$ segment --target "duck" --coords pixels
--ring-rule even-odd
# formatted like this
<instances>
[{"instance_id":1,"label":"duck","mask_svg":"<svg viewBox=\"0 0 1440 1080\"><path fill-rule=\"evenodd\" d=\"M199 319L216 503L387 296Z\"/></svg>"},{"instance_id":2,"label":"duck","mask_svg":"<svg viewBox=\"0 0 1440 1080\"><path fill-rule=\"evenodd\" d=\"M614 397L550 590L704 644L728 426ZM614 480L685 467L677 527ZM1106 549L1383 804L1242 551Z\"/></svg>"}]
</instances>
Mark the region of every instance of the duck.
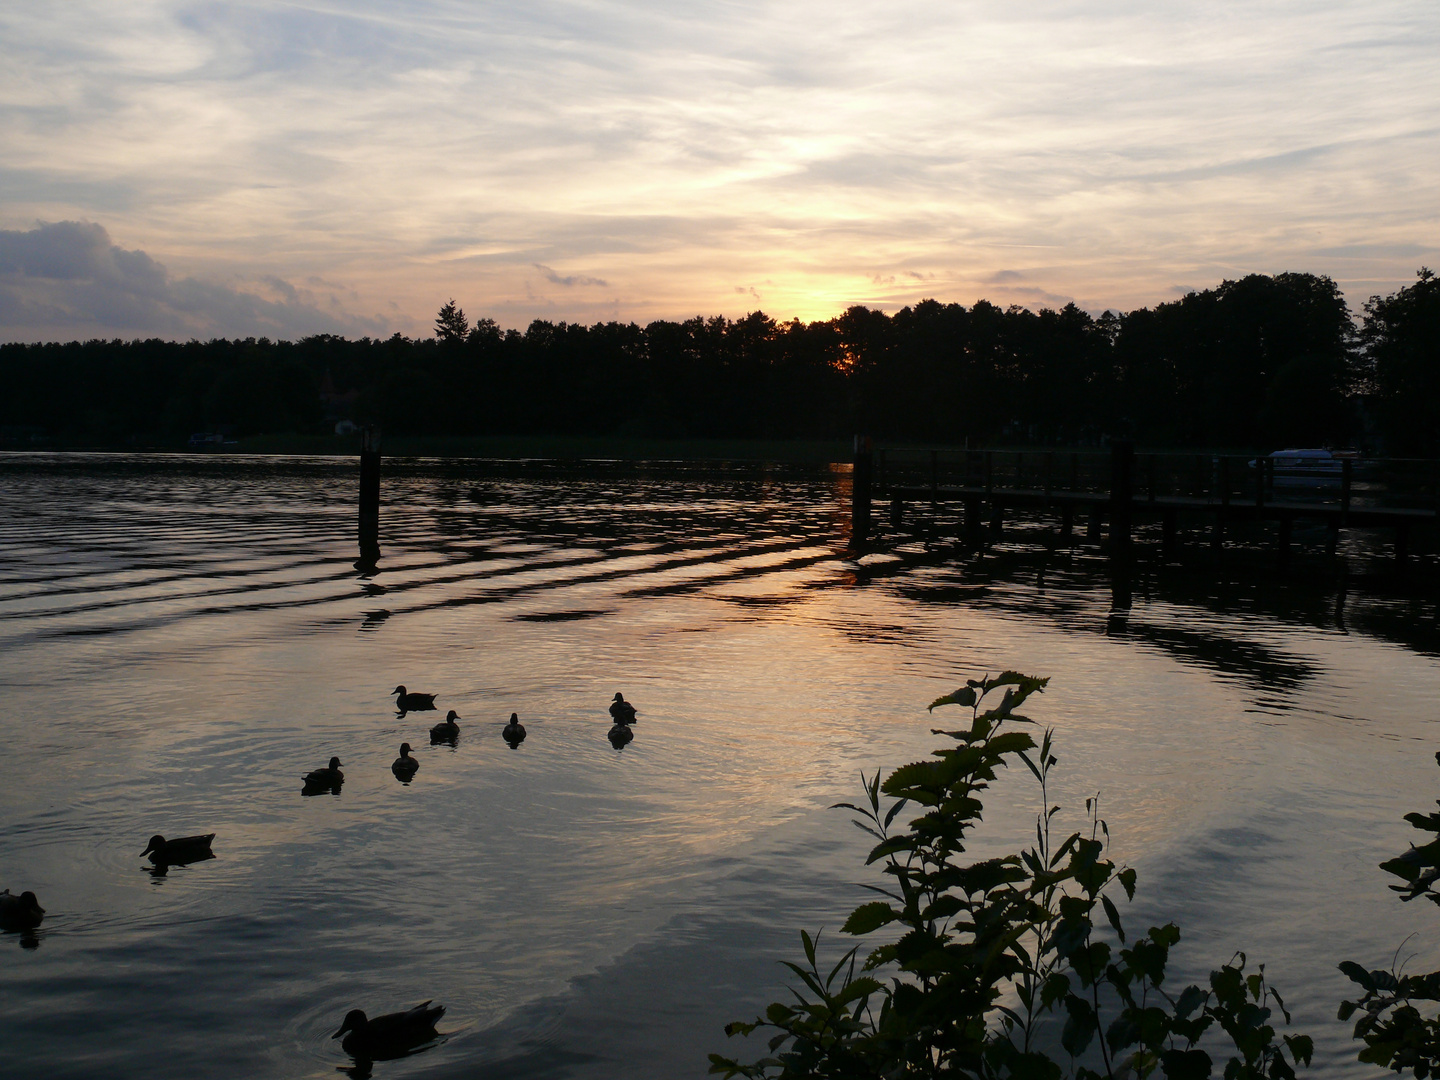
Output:
<instances>
[{"instance_id":1,"label":"duck","mask_svg":"<svg viewBox=\"0 0 1440 1080\"><path fill-rule=\"evenodd\" d=\"M311 785L334 784L343 781L344 776L340 768L342 763L337 756L332 756L327 767L315 770L307 774L303 778L306 783Z\"/></svg>"},{"instance_id":2,"label":"duck","mask_svg":"<svg viewBox=\"0 0 1440 1080\"><path fill-rule=\"evenodd\" d=\"M151 862L156 865L177 865L212 858L211 844L216 833L185 837L169 840L158 834L152 836L145 850L141 852L142 857L148 854Z\"/></svg>"},{"instance_id":3,"label":"duck","mask_svg":"<svg viewBox=\"0 0 1440 1080\"><path fill-rule=\"evenodd\" d=\"M397 696L396 709L402 713L409 711L426 711L435 709L435 694L409 693L403 684L397 686L391 693Z\"/></svg>"},{"instance_id":4,"label":"duck","mask_svg":"<svg viewBox=\"0 0 1440 1080\"><path fill-rule=\"evenodd\" d=\"M34 893L26 890L16 897L7 889L0 893L0 930L28 930L40 926L46 910L41 908Z\"/></svg>"},{"instance_id":5,"label":"duck","mask_svg":"<svg viewBox=\"0 0 1440 1080\"><path fill-rule=\"evenodd\" d=\"M509 721L502 731L502 736L512 749L525 739L527 733L525 727L519 722L517 713L512 713Z\"/></svg>"},{"instance_id":6,"label":"duck","mask_svg":"<svg viewBox=\"0 0 1440 1080\"><path fill-rule=\"evenodd\" d=\"M411 747L408 742L401 744L399 751L400 756L392 763L392 770L398 778L408 780L418 770L419 764L411 755Z\"/></svg>"},{"instance_id":7,"label":"duck","mask_svg":"<svg viewBox=\"0 0 1440 1080\"><path fill-rule=\"evenodd\" d=\"M627 725L635 722L636 710L634 706L624 700L622 693L617 692L614 696L612 703L609 707L609 713L616 724Z\"/></svg>"},{"instance_id":8,"label":"duck","mask_svg":"<svg viewBox=\"0 0 1440 1080\"><path fill-rule=\"evenodd\" d=\"M455 710L450 710L444 722L434 725L430 730L431 743L459 738L459 728L456 722L460 718Z\"/></svg>"},{"instance_id":9,"label":"duck","mask_svg":"<svg viewBox=\"0 0 1440 1080\"><path fill-rule=\"evenodd\" d=\"M344 780L344 775L340 768L341 762L338 757L332 756L326 768L314 770L304 776L305 793L322 793L326 791L337 791Z\"/></svg>"},{"instance_id":10,"label":"duck","mask_svg":"<svg viewBox=\"0 0 1440 1080\"><path fill-rule=\"evenodd\" d=\"M613 747L618 750L623 749L634 737L634 733L628 725L620 723L615 723L608 733L608 738Z\"/></svg>"},{"instance_id":11,"label":"duck","mask_svg":"<svg viewBox=\"0 0 1440 1080\"><path fill-rule=\"evenodd\" d=\"M435 1025L446 1010L444 1006L432 1005L431 1001L426 1001L406 1011L387 1014L370 1019L363 1010L353 1009L348 1012L339 1030L334 1033L332 1039L344 1038L341 1047L356 1057L376 1057L401 1056L409 1049L436 1037Z\"/></svg>"}]
</instances>

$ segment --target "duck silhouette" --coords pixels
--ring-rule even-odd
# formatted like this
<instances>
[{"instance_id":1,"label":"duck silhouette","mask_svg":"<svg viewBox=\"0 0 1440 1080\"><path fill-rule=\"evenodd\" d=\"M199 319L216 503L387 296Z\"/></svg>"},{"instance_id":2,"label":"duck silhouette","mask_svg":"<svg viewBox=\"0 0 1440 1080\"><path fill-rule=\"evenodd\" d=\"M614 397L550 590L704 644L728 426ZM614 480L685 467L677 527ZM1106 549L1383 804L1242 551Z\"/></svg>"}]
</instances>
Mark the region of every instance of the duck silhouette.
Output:
<instances>
[{"instance_id":1,"label":"duck silhouette","mask_svg":"<svg viewBox=\"0 0 1440 1080\"><path fill-rule=\"evenodd\" d=\"M502 737L513 749L526 739L527 733L525 727L519 722L517 713L512 713L509 721L502 731Z\"/></svg>"},{"instance_id":2,"label":"duck silhouette","mask_svg":"<svg viewBox=\"0 0 1440 1080\"><path fill-rule=\"evenodd\" d=\"M392 763L392 771L398 779L407 782L412 778L418 769L419 765L418 761L411 757L411 747L408 742L401 745L399 751L400 756Z\"/></svg>"},{"instance_id":3,"label":"duck silhouette","mask_svg":"<svg viewBox=\"0 0 1440 1080\"><path fill-rule=\"evenodd\" d=\"M16 896L7 889L0 893L0 930L11 931L26 931L38 927L43 920L45 909L41 908L35 894L27 890Z\"/></svg>"},{"instance_id":4,"label":"duck silhouette","mask_svg":"<svg viewBox=\"0 0 1440 1080\"><path fill-rule=\"evenodd\" d=\"M356 1058L384 1059L404 1056L416 1047L436 1037L435 1025L445 1011L444 1007L426 1001L406 1011L387 1014L370 1019L363 1010L353 1009L348 1012L339 1030L334 1033L331 1039L343 1038L342 1047Z\"/></svg>"},{"instance_id":5,"label":"duck silhouette","mask_svg":"<svg viewBox=\"0 0 1440 1080\"><path fill-rule=\"evenodd\" d=\"M163 836L157 834L152 837L141 856L148 855L151 862L157 866L181 865L193 862L206 860L214 857L211 844L216 834L210 834L189 836L167 841Z\"/></svg>"},{"instance_id":6,"label":"duck silhouette","mask_svg":"<svg viewBox=\"0 0 1440 1080\"><path fill-rule=\"evenodd\" d=\"M636 716L636 710L633 705L625 701L622 694L617 691L609 708L609 712L615 724L624 725L634 724Z\"/></svg>"},{"instance_id":7,"label":"duck silhouette","mask_svg":"<svg viewBox=\"0 0 1440 1080\"><path fill-rule=\"evenodd\" d=\"M413 692L408 692L405 686L401 683L391 693L397 696L396 706L398 711L401 715L410 711L430 711L436 708L434 702L436 695Z\"/></svg>"},{"instance_id":8,"label":"duck silhouette","mask_svg":"<svg viewBox=\"0 0 1440 1080\"><path fill-rule=\"evenodd\" d=\"M332 756L326 768L314 770L303 777L304 787L302 794L322 794L328 792L337 793L344 780L344 775L340 768L340 758Z\"/></svg>"},{"instance_id":9,"label":"duck silhouette","mask_svg":"<svg viewBox=\"0 0 1440 1080\"><path fill-rule=\"evenodd\" d=\"M453 742L458 738L460 731L456 721L461 719L455 710L449 710L446 720L431 727L430 732L430 737L432 744L442 742Z\"/></svg>"}]
</instances>

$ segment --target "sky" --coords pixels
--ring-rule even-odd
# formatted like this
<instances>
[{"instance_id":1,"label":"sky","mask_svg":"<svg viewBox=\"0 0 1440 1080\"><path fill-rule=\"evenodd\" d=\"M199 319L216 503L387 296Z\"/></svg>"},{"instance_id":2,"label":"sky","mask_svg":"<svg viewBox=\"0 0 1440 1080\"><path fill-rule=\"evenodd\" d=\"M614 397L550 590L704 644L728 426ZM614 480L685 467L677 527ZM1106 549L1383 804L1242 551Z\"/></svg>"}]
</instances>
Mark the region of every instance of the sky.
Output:
<instances>
[{"instance_id":1,"label":"sky","mask_svg":"<svg viewBox=\"0 0 1440 1080\"><path fill-rule=\"evenodd\" d=\"M748 314L823 320L857 303L891 312L922 299L1129 311L1251 273L1301 271L1332 276L1357 314L1366 297L1406 286L1422 264L1440 268L1440 12L1436 0L1091 0L1087 2L960 0L709 0L351 0L235 3L170 0L60 0L0 8L0 340L429 334L436 310L452 296L471 316L523 329L533 318L585 322Z\"/></svg>"}]
</instances>

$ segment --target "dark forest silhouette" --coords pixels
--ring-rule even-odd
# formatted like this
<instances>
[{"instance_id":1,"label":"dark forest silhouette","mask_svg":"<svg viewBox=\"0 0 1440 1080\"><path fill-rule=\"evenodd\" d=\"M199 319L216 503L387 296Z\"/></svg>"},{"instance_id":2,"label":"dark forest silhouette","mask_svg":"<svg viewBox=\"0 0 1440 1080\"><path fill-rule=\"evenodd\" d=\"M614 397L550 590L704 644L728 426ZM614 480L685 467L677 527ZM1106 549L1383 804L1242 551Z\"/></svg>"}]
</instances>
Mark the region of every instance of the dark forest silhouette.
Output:
<instances>
[{"instance_id":1,"label":"dark forest silhouette","mask_svg":"<svg viewBox=\"0 0 1440 1080\"><path fill-rule=\"evenodd\" d=\"M1440 281L1423 269L1414 284L1387 298L1372 298L1357 326L1333 280L1309 274L1252 275L1157 306L1095 318L1070 303L1058 311L923 301L892 314L857 306L828 321L779 323L766 315L590 325L534 321L523 334L482 318L472 326L453 300L440 310L433 339L310 337L294 343L251 339L202 342L105 341L0 345L0 432L12 448L38 435L61 444L174 444L201 430L234 434L331 432L339 419L378 423L388 434L605 436L680 438L837 438L860 430L895 440L1091 445L1120 434L1154 445L1257 447L1347 443L1370 427L1387 453L1440 454Z\"/></svg>"}]
</instances>

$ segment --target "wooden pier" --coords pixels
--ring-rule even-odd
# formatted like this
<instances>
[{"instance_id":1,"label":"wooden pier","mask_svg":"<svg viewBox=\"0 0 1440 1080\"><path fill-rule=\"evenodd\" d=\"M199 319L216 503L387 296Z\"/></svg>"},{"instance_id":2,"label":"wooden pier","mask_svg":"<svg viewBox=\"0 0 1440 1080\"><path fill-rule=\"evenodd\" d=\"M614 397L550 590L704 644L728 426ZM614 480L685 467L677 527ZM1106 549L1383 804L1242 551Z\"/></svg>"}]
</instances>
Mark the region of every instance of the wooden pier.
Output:
<instances>
[{"instance_id":1,"label":"wooden pier","mask_svg":"<svg viewBox=\"0 0 1440 1080\"><path fill-rule=\"evenodd\" d=\"M871 531L872 501L887 502L891 528L900 529L908 511L957 504L964 509L959 534L977 545L1001 530L1007 515L1020 511L1055 514L1062 539L1070 540L1078 519L1084 521L1088 540L1105 542L1111 556L1124 559L1130 555L1137 523L1159 523L1161 553L1170 557L1178 546L1181 519L1204 521L1211 548L1223 547L1228 527L1245 523L1272 523L1276 550L1282 562L1290 552L1295 521L1317 521L1328 529L1328 550L1333 555L1342 529L1355 528L1391 530L1397 562L1407 561L1411 532L1439 521L1440 462L1409 459L1340 459L1335 474L1299 475L1274 458L1228 455L1136 454L1132 444L1116 440L1106 452L872 449L867 440L856 439L853 546L863 545Z\"/></svg>"}]
</instances>

